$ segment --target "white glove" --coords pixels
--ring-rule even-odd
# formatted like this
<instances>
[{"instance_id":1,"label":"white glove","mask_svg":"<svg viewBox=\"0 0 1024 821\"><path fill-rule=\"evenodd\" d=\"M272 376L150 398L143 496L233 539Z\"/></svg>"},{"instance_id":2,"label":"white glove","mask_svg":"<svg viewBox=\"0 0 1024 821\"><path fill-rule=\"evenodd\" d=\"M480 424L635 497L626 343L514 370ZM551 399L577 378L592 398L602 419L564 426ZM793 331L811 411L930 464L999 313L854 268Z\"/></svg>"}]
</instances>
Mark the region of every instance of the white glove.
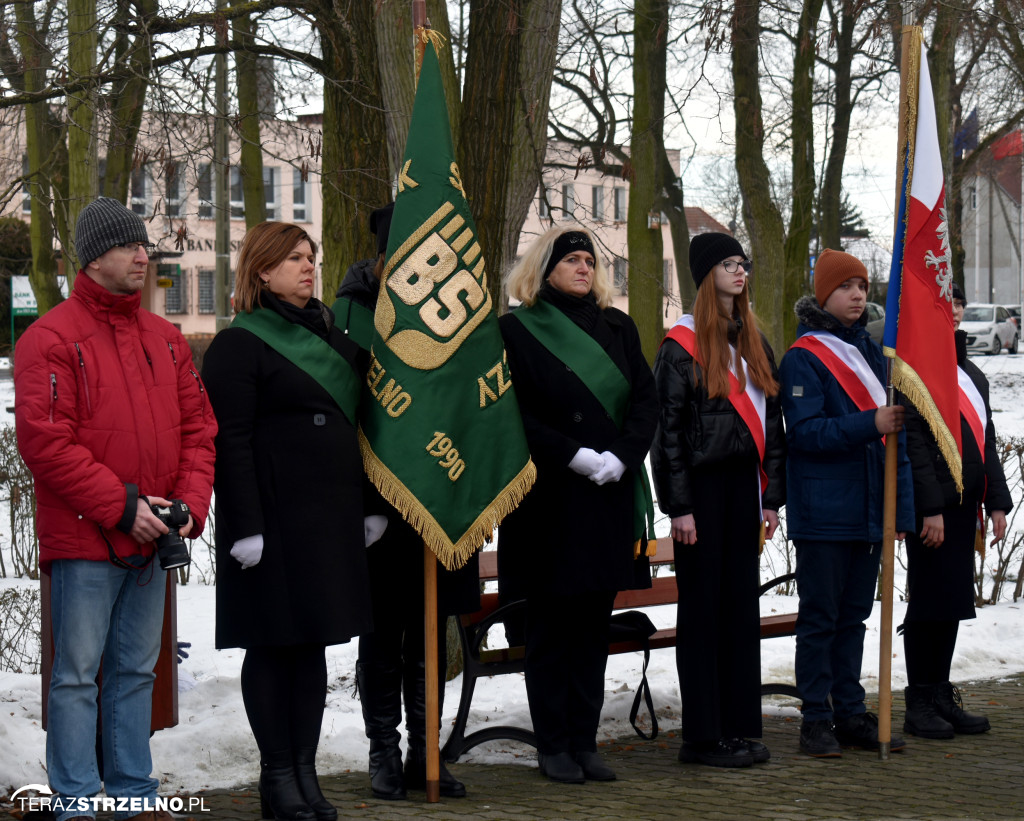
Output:
<instances>
[{"instance_id":1,"label":"white glove","mask_svg":"<svg viewBox=\"0 0 1024 821\"><path fill-rule=\"evenodd\" d=\"M602 467L588 475L589 479L599 485L619 481L626 470L626 466L614 454L609 451L604 451L600 455L603 461Z\"/></svg>"},{"instance_id":2,"label":"white glove","mask_svg":"<svg viewBox=\"0 0 1024 821\"><path fill-rule=\"evenodd\" d=\"M377 514L364 517L364 528L365 546L369 547L381 538L387 528L388 522L386 516Z\"/></svg>"},{"instance_id":3,"label":"white glove","mask_svg":"<svg viewBox=\"0 0 1024 821\"><path fill-rule=\"evenodd\" d=\"M263 550L264 542L262 534L252 536L241 539L235 542L230 550L230 555L240 563L243 569L247 569L253 567L259 563L261 559Z\"/></svg>"},{"instance_id":4,"label":"white glove","mask_svg":"<svg viewBox=\"0 0 1024 821\"><path fill-rule=\"evenodd\" d=\"M569 464L569 468L581 475L587 476L601 469L603 462L601 455L592 449L588 448L580 448L575 455Z\"/></svg>"}]
</instances>

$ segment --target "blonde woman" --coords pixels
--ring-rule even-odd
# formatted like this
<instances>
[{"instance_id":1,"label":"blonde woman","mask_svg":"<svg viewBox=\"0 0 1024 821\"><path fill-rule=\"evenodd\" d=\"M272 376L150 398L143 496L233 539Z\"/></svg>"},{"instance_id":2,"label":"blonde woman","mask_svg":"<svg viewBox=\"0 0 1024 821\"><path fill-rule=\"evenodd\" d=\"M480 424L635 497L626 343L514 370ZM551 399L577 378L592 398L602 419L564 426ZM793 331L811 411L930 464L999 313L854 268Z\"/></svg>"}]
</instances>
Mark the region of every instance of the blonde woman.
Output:
<instances>
[{"instance_id":1,"label":"blonde woman","mask_svg":"<svg viewBox=\"0 0 1024 821\"><path fill-rule=\"evenodd\" d=\"M596 736L603 699L610 613L618 590L651 585L645 545L652 534L648 517L635 518L635 505L646 486L643 465L656 425L657 409L654 381L642 351L636 327L627 315L611 306L611 286L589 230L573 224L555 226L538 239L508 276L508 293L523 305L500 319L510 370L537 473L535 488L500 528L499 556L506 599L510 587L526 600L526 683L542 773L554 781L570 783L616 778L596 751Z\"/></svg>"}]
</instances>

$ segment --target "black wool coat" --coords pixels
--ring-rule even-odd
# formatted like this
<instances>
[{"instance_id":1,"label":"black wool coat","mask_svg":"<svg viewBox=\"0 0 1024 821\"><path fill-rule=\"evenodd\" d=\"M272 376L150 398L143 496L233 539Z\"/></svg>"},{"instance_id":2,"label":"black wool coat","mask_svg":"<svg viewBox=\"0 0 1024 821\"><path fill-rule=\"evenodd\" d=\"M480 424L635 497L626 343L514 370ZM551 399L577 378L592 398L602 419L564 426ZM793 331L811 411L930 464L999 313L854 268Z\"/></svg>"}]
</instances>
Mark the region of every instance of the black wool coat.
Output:
<instances>
[{"instance_id":1,"label":"black wool coat","mask_svg":"<svg viewBox=\"0 0 1024 821\"><path fill-rule=\"evenodd\" d=\"M372 628L363 527L363 468L355 429L328 393L316 381L253 334L241 328L227 328L216 336L204 358L203 376L219 426L215 479L217 576L216 641L217 648L341 643ZM260 564L245 570L228 552L236 540L262 533L265 546ZM349 363L356 363L359 348L334 327L327 340Z\"/></svg>"},{"instance_id":2,"label":"black wool coat","mask_svg":"<svg viewBox=\"0 0 1024 821\"><path fill-rule=\"evenodd\" d=\"M613 307L603 310L592 333L632 387L632 403L621 431L582 380L529 333L513 312L499 319L508 357L510 373L523 419L530 452L537 469L536 483L518 508L501 523L498 544L503 596L506 600L526 594L560 592L567 595L597 591L614 591L651 586L647 559L634 560L633 508L634 474L641 467L649 449L657 421L658 405L653 375L643 355L637 328L627 315ZM580 447L612 452L628 467L620 481L599 486L568 467Z\"/></svg>"},{"instance_id":3,"label":"black wool coat","mask_svg":"<svg viewBox=\"0 0 1024 821\"><path fill-rule=\"evenodd\" d=\"M915 530L907 535L908 571L908 605L906 620L958 620L974 618L974 555L978 505L982 502L988 511L1001 510L1008 513L1013 506L996 446L995 433L989 401L989 385L983 373L966 355L966 333L957 331L958 365L969 375L985 403L985 448L984 461L968 424L961 415L963 496L958 492L950 472L927 423L914 407L906 403L907 452L912 465L916 519ZM925 546L919 537L923 524L923 517L941 514L944 520L944 542L937 547Z\"/></svg>"}]
</instances>

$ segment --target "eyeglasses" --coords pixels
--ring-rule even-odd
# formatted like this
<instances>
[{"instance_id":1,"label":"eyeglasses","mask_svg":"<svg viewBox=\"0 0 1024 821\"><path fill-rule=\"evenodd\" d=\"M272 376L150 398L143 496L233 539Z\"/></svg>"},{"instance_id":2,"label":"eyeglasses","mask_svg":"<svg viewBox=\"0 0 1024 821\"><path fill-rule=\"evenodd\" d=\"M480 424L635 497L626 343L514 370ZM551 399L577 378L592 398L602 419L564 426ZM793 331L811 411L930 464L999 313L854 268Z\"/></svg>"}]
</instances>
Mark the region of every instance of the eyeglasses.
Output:
<instances>
[{"instance_id":1,"label":"eyeglasses","mask_svg":"<svg viewBox=\"0 0 1024 821\"><path fill-rule=\"evenodd\" d=\"M141 248L146 251L147 255L152 254L156 247L154 244L147 242L134 242L117 243L114 247L123 248L133 255L137 254L138 250Z\"/></svg>"},{"instance_id":2,"label":"eyeglasses","mask_svg":"<svg viewBox=\"0 0 1024 821\"><path fill-rule=\"evenodd\" d=\"M727 273L732 274L736 273L741 267L746 274L750 274L752 270L752 261L745 259L740 262L733 260L723 260L721 263Z\"/></svg>"}]
</instances>

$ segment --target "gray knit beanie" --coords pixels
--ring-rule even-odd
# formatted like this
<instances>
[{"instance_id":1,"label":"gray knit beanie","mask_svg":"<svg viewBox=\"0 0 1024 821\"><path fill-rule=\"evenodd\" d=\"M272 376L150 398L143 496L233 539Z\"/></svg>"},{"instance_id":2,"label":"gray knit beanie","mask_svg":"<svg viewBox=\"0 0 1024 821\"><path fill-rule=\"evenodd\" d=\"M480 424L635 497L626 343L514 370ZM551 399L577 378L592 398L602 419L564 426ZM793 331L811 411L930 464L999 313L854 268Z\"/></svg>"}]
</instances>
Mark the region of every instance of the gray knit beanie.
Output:
<instances>
[{"instance_id":1,"label":"gray knit beanie","mask_svg":"<svg viewBox=\"0 0 1024 821\"><path fill-rule=\"evenodd\" d=\"M80 212L76 225L74 243L80 266L84 269L88 264L116 245L131 242L147 243L149 239L145 224L141 217L130 210L123 204L111 198L105 197L98 197Z\"/></svg>"}]
</instances>

